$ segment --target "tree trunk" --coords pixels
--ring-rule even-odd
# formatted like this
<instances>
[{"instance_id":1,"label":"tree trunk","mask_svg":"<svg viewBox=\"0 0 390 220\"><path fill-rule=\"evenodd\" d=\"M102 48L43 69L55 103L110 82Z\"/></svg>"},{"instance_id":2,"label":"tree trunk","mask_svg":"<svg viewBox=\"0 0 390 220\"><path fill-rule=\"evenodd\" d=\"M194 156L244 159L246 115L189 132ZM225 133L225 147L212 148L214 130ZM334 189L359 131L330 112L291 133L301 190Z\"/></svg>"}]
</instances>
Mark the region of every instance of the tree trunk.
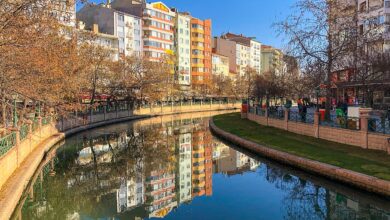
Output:
<instances>
[{"instance_id":1,"label":"tree trunk","mask_svg":"<svg viewBox=\"0 0 390 220\"><path fill-rule=\"evenodd\" d=\"M2 119L2 123L5 128L6 126L6 103L5 92L3 89L1 92L2 96L1 105Z\"/></svg>"}]
</instances>

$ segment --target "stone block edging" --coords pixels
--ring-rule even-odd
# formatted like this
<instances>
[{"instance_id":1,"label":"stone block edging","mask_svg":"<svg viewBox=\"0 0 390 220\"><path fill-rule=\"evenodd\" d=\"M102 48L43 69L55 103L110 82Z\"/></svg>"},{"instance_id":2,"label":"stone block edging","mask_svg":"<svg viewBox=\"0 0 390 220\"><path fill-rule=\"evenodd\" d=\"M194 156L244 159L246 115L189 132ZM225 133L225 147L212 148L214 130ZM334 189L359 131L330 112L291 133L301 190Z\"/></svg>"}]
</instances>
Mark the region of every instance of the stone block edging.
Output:
<instances>
[{"instance_id":1,"label":"stone block edging","mask_svg":"<svg viewBox=\"0 0 390 220\"><path fill-rule=\"evenodd\" d=\"M382 180L375 177L331 165L297 156L269 148L229 133L217 127L212 119L209 120L210 128L214 134L234 144L266 157L268 157L277 161L303 170L311 173L318 174L323 176L367 191L372 192L388 197L390 197L390 181Z\"/></svg>"}]
</instances>

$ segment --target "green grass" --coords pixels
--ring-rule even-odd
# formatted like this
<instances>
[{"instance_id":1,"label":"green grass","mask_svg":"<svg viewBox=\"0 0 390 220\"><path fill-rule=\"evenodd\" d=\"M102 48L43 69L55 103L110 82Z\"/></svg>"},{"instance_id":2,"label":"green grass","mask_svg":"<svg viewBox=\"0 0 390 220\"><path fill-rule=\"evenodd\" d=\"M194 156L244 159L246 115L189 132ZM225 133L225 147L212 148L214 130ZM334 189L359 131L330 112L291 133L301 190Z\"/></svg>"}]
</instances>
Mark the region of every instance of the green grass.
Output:
<instances>
[{"instance_id":1,"label":"green grass","mask_svg":"<svg viewBox=\"0 0 390 220\"><path fill-rule=\"evenodd\" d=\"M268 147L302 157L333 165L386 180L390 180L390 157L387 153L382 151L368 150L353 146L333 142L306 136L300 135L271 127L263 126L248 120L240 118L240 113L234 113L215 116L214 121L216 126L228 132L262 145Z\"/></svg>"}]
</instances>

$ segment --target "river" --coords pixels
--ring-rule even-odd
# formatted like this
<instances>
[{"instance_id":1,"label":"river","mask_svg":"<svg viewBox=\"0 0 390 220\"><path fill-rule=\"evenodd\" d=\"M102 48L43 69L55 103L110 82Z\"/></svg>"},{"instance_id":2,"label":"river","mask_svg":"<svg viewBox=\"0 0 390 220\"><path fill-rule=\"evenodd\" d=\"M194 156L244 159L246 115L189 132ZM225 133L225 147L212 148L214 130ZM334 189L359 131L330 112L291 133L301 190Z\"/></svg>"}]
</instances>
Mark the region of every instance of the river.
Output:
<instances>
[{"instance_id":1,"label":"river","mask_svg":"<svg viewBox=\"0 0 390 220\"><path fill-rule=\"evenodd\" d=\"M209 117L217 113L209 113L187 114L159 117L109 126L88 131L71 137L53 148L34 175L12 218L25 220L44 219L150 219L156 218L173 219L390 219L390 200L365 192L261 158L239 149L218 139L211 134L208 124Z\"/></svg>"}]
</instances>

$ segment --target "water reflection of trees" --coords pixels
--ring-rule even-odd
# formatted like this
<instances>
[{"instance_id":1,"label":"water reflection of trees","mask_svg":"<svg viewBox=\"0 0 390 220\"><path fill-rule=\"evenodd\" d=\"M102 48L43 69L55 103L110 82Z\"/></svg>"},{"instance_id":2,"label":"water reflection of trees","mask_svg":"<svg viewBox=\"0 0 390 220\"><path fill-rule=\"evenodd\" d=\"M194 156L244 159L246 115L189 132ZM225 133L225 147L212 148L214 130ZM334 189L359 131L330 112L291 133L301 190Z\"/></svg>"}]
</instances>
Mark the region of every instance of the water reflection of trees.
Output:
<instances>
[{"instance_id":1,"label":"water reflection of trees","mask_svg":"<svg viewBox=\"0 0 390 220\"><path fill-rule=\"evenodd\" d=\"M155 170L169 170L174 168L174 150L173 146L174 138L170 133L169 128L165 127L161 125L152 125L135 128L130 128L126 131L119 133L107 133L96 135L92 138L84 137L82 142L76 143L58 151L59 163L56 168L56 176L52 178L48 178L40 184L43 184L41 188L45 196L39 199L42 201L35 201L30 204L29 209L28 216L24 216L24 219L35 219L44 217L46 219L62 219L66 216L78 215L77 211L82 210L83 214L87 216L94 217L104 216L108 213L112 214L116 212L116 201L115 194L116 190L120 188L121 180L134 178L137 173L146 173ZM90 159L80 162L80 151L90 152ZM101 201L111 201L109 204Z\"/></svg>"},{"instance_id":2,"label":"water reflection of trees","mask_svg":"<svg viewBox=\"0 0 390 220\"><path fill-rule=\"evenodd\" d=\"M301 178L292 175L287 171L275 166L264 164L259 172L268 182L273 184L277 188L281 190L285 193L283 203L284 218L287 219L355 219L388 219L390 213L377 208L370 204L363 201L355 201L339 193L332 191Z\"/></svg>"}]
</instances>

